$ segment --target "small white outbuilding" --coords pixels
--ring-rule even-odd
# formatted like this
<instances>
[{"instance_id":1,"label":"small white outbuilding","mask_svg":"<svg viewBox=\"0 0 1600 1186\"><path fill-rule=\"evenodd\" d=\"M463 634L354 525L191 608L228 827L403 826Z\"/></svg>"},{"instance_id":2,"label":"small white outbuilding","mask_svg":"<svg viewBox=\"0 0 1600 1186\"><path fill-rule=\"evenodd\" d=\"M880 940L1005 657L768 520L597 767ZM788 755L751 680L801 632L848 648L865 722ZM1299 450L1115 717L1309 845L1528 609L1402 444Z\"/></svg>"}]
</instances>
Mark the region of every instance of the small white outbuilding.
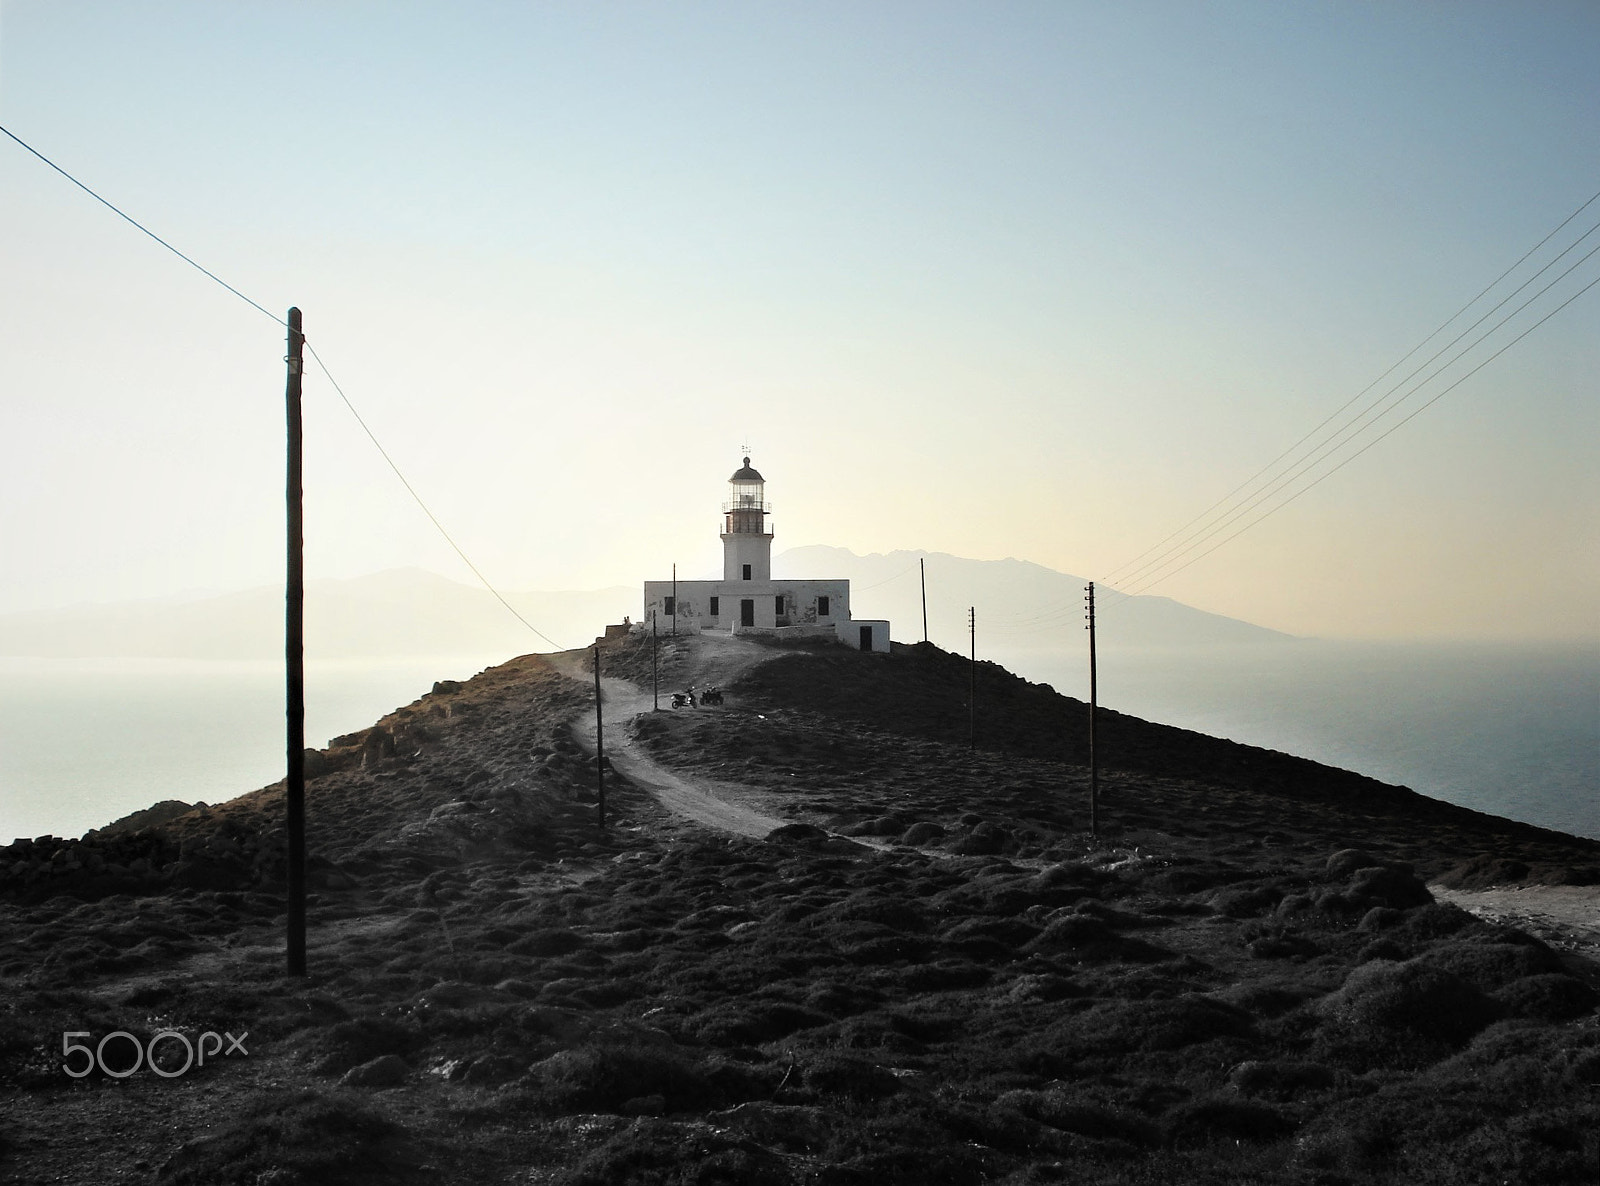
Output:
<instances>
[{"instance_id":1,"label":"small white outbuilding","mask_svg":"<svg viewBox=\"0 0 1600 1186\"><path fill-rule=\"evenodd\" d=\"M888 653L890 624L884 620L864 620L851 617L849 581L844 579L774 580L771 574L772 533L766 518L772 510L765 498L764 479L747 458L729 480L729 496L723 507L724 572L721 580L657 580L644 582L644 622L654 611L659 629L687 633L718 631L775 635L781 637L831 636L858 650Z\"/></svg>"}]
</instances>

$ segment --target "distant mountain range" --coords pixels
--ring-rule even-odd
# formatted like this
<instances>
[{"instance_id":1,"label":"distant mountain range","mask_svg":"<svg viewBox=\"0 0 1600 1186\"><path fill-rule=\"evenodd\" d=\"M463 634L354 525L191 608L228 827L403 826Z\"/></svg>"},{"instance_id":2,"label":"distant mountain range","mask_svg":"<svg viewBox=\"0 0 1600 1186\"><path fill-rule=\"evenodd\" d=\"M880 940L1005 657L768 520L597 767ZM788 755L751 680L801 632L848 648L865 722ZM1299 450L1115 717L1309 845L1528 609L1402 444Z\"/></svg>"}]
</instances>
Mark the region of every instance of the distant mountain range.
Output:
<instances>
[{"instance_id":1,"label":"distant mountain range","mask_svg":"<svg viewBox=\"0 0 1600 1186\"><path fill-rule=\"evenodd\" d=\"M851 582L852 614L859 618L889 618L894 640L917 641L923 637L918 561L926 562L929 640L947 648L966 650L968 608L975 608L980 649L1076 648L1083 645L1085 579L1017 559L984 561L916 550L859 556L841 547L809 546L787 550L774 559L774 574L781 577L848 578ZM1101 638L1124 647L1216 646L1285 641L1292 636L1181 604L1164 596L1125 596L1109 588L1097 587L1097 629Z\"/></svg>"},{"instance_id":2,"label":"distant mountain range","mask_svg":"<svg viewBox=\"0 0 1600 1186\"><path fill-rule=\"evenodd\" d=\"M1020 560L978 561L937 553L902 551L861 557L845 549L813 545L784 551L773 560L776 577L849 578L855 617L890 619L895 640L916 641L923 637L917 561L926 560L930 638L948 648L965 649L967 607L976 606L982 647L1020 649L1081 645L1083 579ZM442 656L505 656L557 649L519 622L490 592L418 569L397 569L348 580L309 580L306 590L306 652L309 660L371 660ZM64 609L0 615L0 656L269 660L282 655L283 590L263 587L211 598L80 605ZM1156 597L1123 597L1107 589L1099 593L1100 627L1106 638L1127 646L1231 645L1282 640L1289 636ZM586 646L607 624L640 614L641 587L616 586L597 590L506 593L506 598L527 621L562 647Z\"/></svg>"}]
</instances>

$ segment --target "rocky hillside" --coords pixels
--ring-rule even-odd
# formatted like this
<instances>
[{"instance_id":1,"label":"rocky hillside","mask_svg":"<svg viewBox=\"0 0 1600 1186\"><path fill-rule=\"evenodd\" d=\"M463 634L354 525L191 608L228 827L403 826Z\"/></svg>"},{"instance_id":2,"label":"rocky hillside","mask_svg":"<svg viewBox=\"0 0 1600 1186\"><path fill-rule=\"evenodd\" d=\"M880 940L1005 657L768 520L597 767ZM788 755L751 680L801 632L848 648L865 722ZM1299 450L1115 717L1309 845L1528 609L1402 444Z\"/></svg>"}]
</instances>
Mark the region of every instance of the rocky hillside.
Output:
<instances>
[{"instance_id":1,"label":"rocky hillside","mask_svg":"<svg viewBox=\"0 0 1600 1186\"><path fill-rule=\"evenodd\" d=\"M281 786L140 830L1 853L0 1177L21 1182L715 1184L1593 1182L1600 1163L1600 974L1580 939L1486 922L1435 897L1430 881L1595 882L1600 845L1469 813L1316 764L1107 714L1100 835L1088 834L1081 706L990 666L980 670L977 748L968 747L965 663L928 647L877 657L830 649L779 651L730 688L725 706L645 714L632 723L633 745L678 776L790 822L763 839L728 838L684 824L613 773L608 828L595 825L593 767L569 722L593 708L589 686L530 656L434 692L317 756L308 801L315 875L308 978L282 975ZM121 1031L146 1045L157 1033L248 1035L247 1049L187 1067L175 1037L135 1065L132 1038L62 1053ZM648 679L649 651L628 638L606 644L605 670ZM678 639L662 655L668 686L694 682L698 640Z\"/></svg>"}]
</instances>

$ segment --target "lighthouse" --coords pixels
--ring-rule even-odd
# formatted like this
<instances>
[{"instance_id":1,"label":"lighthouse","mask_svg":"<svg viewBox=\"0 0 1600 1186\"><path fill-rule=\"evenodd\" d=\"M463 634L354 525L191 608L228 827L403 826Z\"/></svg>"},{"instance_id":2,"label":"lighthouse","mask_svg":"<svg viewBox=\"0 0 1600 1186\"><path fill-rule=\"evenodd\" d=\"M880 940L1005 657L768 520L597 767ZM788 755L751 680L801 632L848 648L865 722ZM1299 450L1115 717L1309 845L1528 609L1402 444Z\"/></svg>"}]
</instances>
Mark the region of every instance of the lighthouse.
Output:
<instances>
[{"instance_id":1,"label":"lighthouse","mask_svg":"<svg viewBox=\"0 0 1600 1186\"><path fill-rule=\"evenodd\" d=\"M728 496L723 506L724 520L721 538L724 546L724 582L771 580L771 546L773 535L766 521L771 508L765 500L765 482L761 474L753 468L749 457L744 457L742 466L729 479Z\"/></svg>"},{"instance_id":2,"label":"lighthouse","mask_svg":"<svg viewBox=\"0 0 1600 1186\"><path fill-rule=\"evenodd\" d=\"M723 571L721 580L645 581L643 623L654 617L659 628L680 634L713 633L770 635L780 638L832 638L859 651L889 652L889 622L882 620L862 620L851 617L849 580L773 579L771 553L773 536L764 478L746 455L729 480L722 510Z\"/></svg>"}]
</instances>

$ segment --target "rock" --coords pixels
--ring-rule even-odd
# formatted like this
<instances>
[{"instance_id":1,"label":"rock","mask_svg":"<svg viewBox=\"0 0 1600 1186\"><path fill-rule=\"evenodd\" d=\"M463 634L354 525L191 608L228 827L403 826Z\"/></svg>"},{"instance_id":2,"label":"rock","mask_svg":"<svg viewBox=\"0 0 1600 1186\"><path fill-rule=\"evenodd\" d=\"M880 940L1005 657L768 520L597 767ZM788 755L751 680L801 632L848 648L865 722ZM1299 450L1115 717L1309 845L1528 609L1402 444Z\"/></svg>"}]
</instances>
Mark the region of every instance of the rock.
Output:
<instances>
[{"instance_id":1,"label":"rock","mask_svg":"<svg viewBox=\"0 0 1600 1186\"><path fill-rule=\"evenodd\" d=\"M159 801L151 806L121 817L102 828L84 833L84 839L99 838L128 834L160 824L194 810L205 807L203 801L192 804L173 799Z\"/></svg>"},{"instance_id":2,"label":"rock","mask_svg":"<svg viewBox=\"0 0 1600 1186\"><path fill-rule=\"evenodd\" d=\"M330 764L326 754L322 751L308 748L304 750L304 776L308 779L316 778L328 772Z\"/></svg>"}]
</instances>

